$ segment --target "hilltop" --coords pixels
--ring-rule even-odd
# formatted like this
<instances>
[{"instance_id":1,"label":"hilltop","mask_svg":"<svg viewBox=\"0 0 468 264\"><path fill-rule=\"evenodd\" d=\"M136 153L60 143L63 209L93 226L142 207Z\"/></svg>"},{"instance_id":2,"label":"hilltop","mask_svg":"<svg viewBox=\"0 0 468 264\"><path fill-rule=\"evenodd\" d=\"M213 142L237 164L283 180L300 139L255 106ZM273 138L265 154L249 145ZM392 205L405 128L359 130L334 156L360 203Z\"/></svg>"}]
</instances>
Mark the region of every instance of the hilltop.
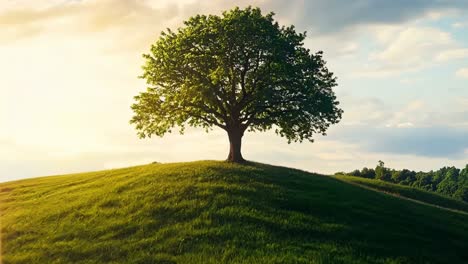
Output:
<instances>
[{"instance_id":1,"label":"hilltop","mask_svg":"<svg viewBox=\"0 0 468 264\"><path fill-rule=\"evenodd\" d=\"M337 179L288 168L255 163L243 165L212 161L185 163L155 164L105 171L30 179L0 184L0 203L3 263L398 263L468 263L468 215L409 201L357 186Z\"/></svg>"}]
</instances>

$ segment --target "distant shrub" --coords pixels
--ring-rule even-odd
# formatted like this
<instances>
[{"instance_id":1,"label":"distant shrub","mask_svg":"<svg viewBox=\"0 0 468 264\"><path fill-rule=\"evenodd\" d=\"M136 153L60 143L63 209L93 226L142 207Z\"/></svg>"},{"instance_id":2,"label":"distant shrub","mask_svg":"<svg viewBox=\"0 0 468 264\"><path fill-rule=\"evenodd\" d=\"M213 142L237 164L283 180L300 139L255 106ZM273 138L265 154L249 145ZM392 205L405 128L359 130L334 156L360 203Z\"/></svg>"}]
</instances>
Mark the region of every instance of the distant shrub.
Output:
<instances>
[{"instance_id":1,"label":"distant shrub","mask_svg":"<svg viewBox=\"0 0 468 264\"><path fill-rule=\"evenodd\" d=\"M361 177L368 178L372 179L375 178L375 170L371 168L370 169L366 167L364 167L361 171Z\"/></svg>"},{"instance_id":2,"label":"distant shrub","mask_svg":"<svg viewBox=\"0 0 468 264\"><path fill-rule=\"evenodd\" d=\"M468 186L463 186L457 190L454 194L454 198L468 202Z\"/></svg>"},{"instance_id":3,"label":"distant shrub","mask_svg":"<svg viewBox=\"0 0 468 264\"><path fill-rule=\"evenodd\" d=\"M385 181L391 181L391 173L389 169L385 167L385 165L383 161L379 161L378 165L376 167L375 171L376 179L382 180Z\"/></svg>"}]
</instances>

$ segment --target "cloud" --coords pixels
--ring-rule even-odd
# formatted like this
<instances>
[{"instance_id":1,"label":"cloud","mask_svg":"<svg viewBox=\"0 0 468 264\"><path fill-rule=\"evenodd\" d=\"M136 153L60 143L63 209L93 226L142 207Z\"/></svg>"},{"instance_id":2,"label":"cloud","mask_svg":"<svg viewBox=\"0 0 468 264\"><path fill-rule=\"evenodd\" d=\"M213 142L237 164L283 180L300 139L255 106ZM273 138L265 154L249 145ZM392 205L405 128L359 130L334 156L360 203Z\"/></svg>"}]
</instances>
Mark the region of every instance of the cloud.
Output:
<instances>
[{"instance_id":1,"label":"cloud","mask_svg":"<svg viewBox=\"0 0 468 264\"><path fill-rule=\"evenodd\" d=\"M468 138L466 137L468 130L448 127L428 127L420 128L406 127L408 128L392 129L384 129L375 131L374 135L377 140L369 144L370 151L383 152L399 154L412 154L420 156L433 157L444 157L461 158L466 157L465 152L468 148Z\"/></svg>"},{"instance_id":2,"label":"cloud","mask_svg":"<svg viewBox=\"0 0 468 264\"><path fill-rule=\"evenodd\" d=\"M374 98L343 98L345 101L343 106L345 110L344 117L341 123L346 125L353 126L385 127L389 128L408 127L463 127L468 128L468 98L459 96L445 101L439 100L438 104L434 105L422 100L413 100L403 104L393 103L387 103L380 99Z\"/></svg>"},{"instance_id":3,"label":"cloud","mask_svg":"<svg viewBox=\"0 0 468 264\"><path fill-rule=\"evenodd\" d=\"M203 0L194 1L188 0L171 1L165 0L144 1L132 0L100 0L66 1L50 0L37 2L17 1L16 6L8 4L0 4L4 12L0 12L0 23L3 31L15 29L15 33L10 32L7 36L15 38L31 36L44 30L69 31L78 28L84 31L101 31L130 27L137 32L143 29L139 27L160 28L163 20L166 28L172 18L176 24L191 15L198 13L218 13L223 10L238 6L243 7L249 5L262 7L265 12L275 11L281 21L297 25L300 30L307 30L324 35L354 28L358 26L367 25L399 24L426 16L430 18L448 11L465 12L468 8L468 3L463 0L442 1L438 0L425 0L407 1L403 0L391 1L384 0L362 1L332 0L325 1L319 0L304 1L300 0L283 1L273 0L256 0L252 1L242 0L231 2ZM59 23L60 27L50 28L50 22Z\"/></svg>"},{"instance_id":4,"label":"cloud","mask_svg":"<svg viewBox=\"0 0 468 264\"><path fill-rule=\"evenodd\" d=\"M468 7L463 1L411 1L411 3L403 1L388 1L382 0L349 2L341 0L321 1L317 0L309 1L292 0L288 2L272 0L257 0L251 1L243 0L231 2L201 0L195 1L188 0L176 1L161 0L157 1L122 0L84 0L82 1L46 1L32 5L23 4L16 8L11 6L0 12L0 22L2 29L0 36L0 42L6 43L34 37L44 33L51 35L66 35L72 37L78 35L82 38L86 35L98 34L103 38L107 38L112 44L111 51L127 51L131 49L143 50L155 39L161 30L180 26L182 21L197 13L218 13L224 10L239 6L243 7L248 5L259 6L266 12L275 11L281 23L297 25L299 31L310 29L313 40L309 42L314 50L324 50L332 57L352 57L360 48L360 43L350 40L354 35L356 26L362 26L392 24L398 24L428 14L440 13L444 10L461 10ZM391 64L378 71L391 71ZM121 38L122 34L131 37ZM388 32L388 28L379 31Z\"/></svg>"},{"instance_id":5,"label":"cloud","mask_svg":"<svg viewBox=\"0 0 468 264\"><path fill-rule=\"evenodd\" d=\"M423 157L440 158L466 158L465 150L468 150L468 138L466 137L468 129L442 126L416 127L412 124L399 124L398 126L392 127L353 126L348 126L337 134L333 139L339 138L344 142L350 143L352 142L357 144L363 148L363 151L377 153L385 153L403 155L414 155Z\"/></svg>"},{"instance_id":6,"label":"cloud","mask_svg":"<svg viewBox=\"0 0 468 264\"><path fill-rule=\"evenodd\" d=\"M379 78L412 73L454 60L458 60L468 58L468 49L465 43L456 40L452 34L441 29L433 27L421 26L414 24L406 25L389 25L371 26L368 28L371 33L371 38L375 41L373 49L368 55L368 59L362 66L355 69L351 75L358 78L367 77L375 77Z\"/></svg>"},{"instance_id":7,"label":"cloud","mask_svg":"<svg viewBox=\"0 0 468 264\"><path fill-rule=\"evenodd\" d=\"M468 48L462 48L458 49L454 49L442 51L437 57L436 60L441 61L446 61L451 60L468 58Z\"/></svg>"},{"instance_id":8,"label":"cloud","mask_svg":"<svg viewBox=\"0 0 468 264\"><path fill-rule=\"evenodd\" d=\"M463 68L459 69L456 73L456 77L457 76L461 78L468 78L468 68Z\"/></svg>"},{"instance_id":9,"label":"cloud","mask_svg":"<svg viewBox=\"0 0 468 264\"><path fill-rule=\"evenodd\" d=\"M409 72L414 72L432 66L438 60L446 60L461 55L465 49L454 50L458 47L458 44L449 33L436 28L416 26L379 26L373 28L375 35L375 39L379 47L379 51L372 52L369 57L368 64L354 72L354 75L358 77L384 77Z\"/></svg>"},{"instance_id":10,"label":"cloud","mask_svg":"<svg viewBox=\"0 0 468 264\"><path fill-rule=\"evenodd\" d=\"M406 22L426 16L432 18L444 12L451 11L465 12L468 7L468 2L464 0L453 0L449 1L431 0L395 0L391 1L387 0L358 1L338 0L329 0L325 1L315 0L308 1L294 0L289 1L267 1L267 5L272 9L282 13L286 16L295 18L294 22L303 27L314 32L326 34L331 32L335 32L363 25L392 24L397 24Z\"/></svg>"},{"instance_id":11,"label":"cloud","mask_svg":"<svg viewBox=\"0 0 468 264\"><path fill-rule=\"evenodd\" d=\"M465 24L460 22L455 22L457 23L453 23L451 26L456 29L460 29L465 27Z\"/></svg>"},{"instance_id":12,"label":"cloud","mask_svg":"<svg viewBox=\"0 0 468 264\"><path fill-rule=\"evenodd\" d=\"M2 33L0 33L0 41L6 43L36 37L41 34L46 34L50 36L84 36L98 33L103 34L109 38L116 38L114 45L131 42L147 43L150 38L154 38L154 34L158 34L166 26L171 24L171 20L179 16L180 10L177 5L169 5L155 8L143 1L131 0L111 0L91 1L69 1L51 5L43 8L33 7L10 8L0 13L0 24L2 24ZM129 38L116 37L128 34Z\"/></svg>"},{"instance_id":13,"label":"cloud","mask_svg":"<svg viewBox=\"0 0 468 264\"><path fill-rule=\"evenodd\" d=\"M357 98L349 96L342 98L343 106L345 110L341 124L350 125L383 125L385 121L391 118L392 114L388 109L389 106L382 100L377 98Z\"/></svg>"},{"instance_id":14,"label":"cloud","mask_svg":"<svg viewBox=\"0 0 468 264\"><path fill-rule=\"evenodd\" d=\"M359 152L399 155L411 155L430 158L441 158L460 159L467 158L468 140L468 113L467 109L468 103L468 98L458 97L447 101L439 101L439 105L433 105L422 100L416 100L410 101L403 105L389 104L379 99L373 98L344 98L346 105L343 121L338 127L332 129L327 140L342 142L348 144L352 143L362 148Z\"/></svg>"}]
</instances>

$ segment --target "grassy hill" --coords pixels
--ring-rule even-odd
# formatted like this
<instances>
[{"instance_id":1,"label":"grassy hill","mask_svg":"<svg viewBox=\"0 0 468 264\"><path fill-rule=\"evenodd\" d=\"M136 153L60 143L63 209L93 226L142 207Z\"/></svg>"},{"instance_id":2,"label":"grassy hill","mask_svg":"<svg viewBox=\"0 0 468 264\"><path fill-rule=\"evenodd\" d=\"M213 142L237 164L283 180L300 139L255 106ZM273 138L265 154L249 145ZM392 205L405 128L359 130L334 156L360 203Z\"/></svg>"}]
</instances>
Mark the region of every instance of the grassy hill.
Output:
<instances>
[{"instance_id":1,"label":"grassy hill","mask_svg":"<svg viewBox=\"0 0 468 264\"><path fill-rule=\"evenodd\" d=\"M468 263L468 215L461 214L396 198L335 179L292 169L261 164L239 165L210 161L187 163L157 164L89 173L31 179L0 184L0 200L3 263Z\"/></svg>"}]
</instances>

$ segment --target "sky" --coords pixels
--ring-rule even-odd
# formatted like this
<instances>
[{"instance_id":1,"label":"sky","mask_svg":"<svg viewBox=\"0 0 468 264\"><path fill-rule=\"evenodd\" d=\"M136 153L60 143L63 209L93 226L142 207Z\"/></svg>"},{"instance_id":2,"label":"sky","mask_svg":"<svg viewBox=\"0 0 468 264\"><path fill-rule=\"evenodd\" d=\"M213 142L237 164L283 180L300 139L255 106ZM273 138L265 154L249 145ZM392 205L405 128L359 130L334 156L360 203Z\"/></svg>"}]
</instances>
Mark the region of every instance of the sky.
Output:
<instances>
[{"instance_id":1,"label":"sky","mask_svg":"<svg viewBox=\"0 0 468 264\"><path fill-rule=\"evenodd\" d=\"M96 0L57 0L41 1L11 0L0 2L0 181L9 181L22 178L116 168L153 162L172 162L208 159L223 160L228 154L228 139L224 130L214 129L208 133L200 129L188 129L184 135L170 134L161 138L139 139L130 123L132 98L147 87L139 77L143 61L142 54L147 52L162 30L180 27L183 21L195 14L217 14L234 7L259 6L265 13L273 11L280 24L295 25L298 31L308 31L305 45L313 51L323 50L327 66L339 79L335 91L345 113L341 122L329 129L327 136L317 136L314 143L290 143L271 132L245 134L243 144L243 156L249 160L293 167L320 173L331 173L375 166L382 159L388 167L429 170L447 166L461 167L468 163L468 0L363 0L359 1L337 0L281 0L227 1L197 0L180 1Z\"/></svg>"}]
</instances>

